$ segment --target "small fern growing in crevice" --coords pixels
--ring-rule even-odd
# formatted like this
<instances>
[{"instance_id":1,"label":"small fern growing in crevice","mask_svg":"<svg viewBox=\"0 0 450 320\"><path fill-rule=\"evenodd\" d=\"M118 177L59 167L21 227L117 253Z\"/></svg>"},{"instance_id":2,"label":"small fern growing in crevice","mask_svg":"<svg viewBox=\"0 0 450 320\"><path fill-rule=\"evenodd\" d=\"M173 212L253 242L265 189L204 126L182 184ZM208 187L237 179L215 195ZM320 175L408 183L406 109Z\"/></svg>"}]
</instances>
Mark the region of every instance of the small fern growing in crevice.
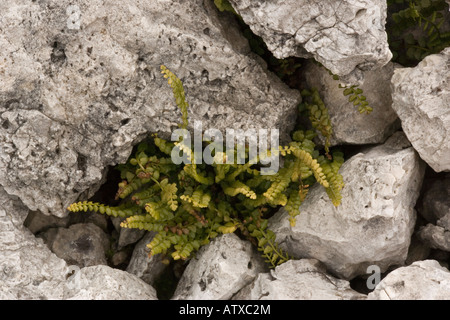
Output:
<instances>
[{"instance_id":1,"label":"small fern growing in crevice","mask_svg":"<svg viewBox=\"0 0 450 320\"><path fill-rule=\"evenodd\" d=\"M311 90L304 89L301 93L303 100L299 107L300 110L306 109L308 112L312 127L317 131L323 136L325 140L324 147L327 157L330 157L329 152L330 142L333 132L330 118L329 117L328 110L325 105L320 96L316 88L312 88Z\"/></svg>"},{"instance_id":2,"label":"small fern growing in crevice","mask_svg":"<svg viewBox=\"0 0 450 320\"><path fill-rule=\"evenodd\" d=\"M334 205L340 205L340 192L343 186L342 179L338 171L343 161L342 155L335 153L328 158L319 155L312 140L316 134L311 131L298 131L292 134L293 141L277 150L270 150L258 156L255 162L250 161L248 149L245 149L245 164L230 163L196 164L195 162L175 164L170 156L175 146L185 153L188 159L193 159L195 152L180 141L170 142L153 135L147 140L139 144L135 153L126 163L118 166L122 180L119 184L115 198L121 200L119 206L110 206L89 201L83 201L71 204L67 209L73 212L81 212L92 211L111 216L125 218L120 225L124 228L134 228L157 232L149 245L150 255L162 254L169 255L175 260L187 260L201 247L219 235L238 231L255 244L270 266L274 267L292 258L278 246L275 235L268 227L269 213L283 205L289 214L290 225L295 225L296 217L311 185L317 182L323 186ZM167 67L161 66L162 72L172 88L176 102L182 113L182 128L188 128L187 107L182 83ZM284 156L284 166L272 175L262 175L260 171L262 158L279 155ZM318 122L315 127L319 130L324 130L324 122L321 117L316 117ZM217 152L214 156L223 159L226 154Z\"/></svg>"},{"instance_id":3,"label":"small fern growing in crevice","mask_svg":"<svg viewBox=\"0 0 450 320\"><path fill-rule=\"evenodd\" d=\"M348 97L348 102L352 103L354 107L357 106L360 114L370 114L373 110L373 108L369 106L369 102L365 99L367 98L363 95L363 90L356 85L352 85L350 86L339 83L338 86L341 89L343 89L343 95ZM339 81L339 76L333 74L329 70L330 75L332 76L334 80Z\"/></svg>"},{"instance_id":4,"label":"small fern growing in crevice","mask_svg":"<svg viewBox=\"0 0 450 320\"><path fill-rule=\"evenodd\" d=\"M449 5L443 0L388 0L389 18L387 22L387 28L389 44L393 55L393 60L405 66L414 66L425 57L431 54L439 53L445 48L450 46L450 28L448 20L448 15Z\"/></svg>"},{"instance_id":5,"label":"small fern growing in crevice","mask_svg":"<svg viewBox=\"0 0 450 320\"><path fill-rule=\"evenodd\" d=\"M363 94L363 90L356 85L346 85L339 82L338 86L342 91L344 96L348 96L348 102L352 103L353 106L357 106L359 113L364 114L370 114L373 110L366 98ZM333 80L337 81L341 80L339 76L333 73L319 62L313 59L312 60L313 63L325 69L333 79Z\"/></svg>"}]
</instances>

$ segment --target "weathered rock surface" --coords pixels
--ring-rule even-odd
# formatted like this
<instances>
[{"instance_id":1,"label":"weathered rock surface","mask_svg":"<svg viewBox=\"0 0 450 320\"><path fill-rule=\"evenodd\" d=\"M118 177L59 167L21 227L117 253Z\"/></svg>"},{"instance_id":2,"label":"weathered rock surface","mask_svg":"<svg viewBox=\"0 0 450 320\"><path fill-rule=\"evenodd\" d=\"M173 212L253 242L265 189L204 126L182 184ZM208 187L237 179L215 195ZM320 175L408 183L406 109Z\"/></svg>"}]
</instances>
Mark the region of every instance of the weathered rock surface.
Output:
<instances>
[{"instance_id":1,"label":"weathered rock surface","mask_svg":"<svg viewBox=\"0 0 450 320\"><path fill-rule=\"evenodd\" d=\"M151 242L155 234L154 232L147 232L144 236L136 245L134 249L129 263L126 270L128 272L135 275L147 283L151 285L154 283L155 279L159 277L168 265L162 264L162 255L155 255L149 258L150 249L146 245Z\"/></svg>"},{"instance_id":2,"label":"weathered rock surface","mask_svg":"<svg viewBox=\"0 0 450 320\"><path fill-rule=\"evenodd\" d=\"M159 66L164 64L183 80L190 105L190 123L201 119L204 128L213 127L218 129L279 128L285 136L294 125L295 108L301 97L297 91L291 90L272 74L268 73L260 60L250 52L247 40L239 32L232 19L219 16L213 2L200 0L188 1L127 1L113 2L81 0L75 5L69 0L30 1L18 0L0 3L1 18L0 58L0 183L9 194L16 195L31 209L62 217L67 214L65 208L79 197L86 198L92 196L102 182L106 167L125 161L136 143L149 133L156 132L169 139L171 130L177 126L180 115L170 88L159 72Z\"/></svg>"},{"instance_id":3,"label":"weathered rock surface","mask_svg":"<svg viewBox=\"0 0 450 320\"><path fill-rule=\"evenodd\" d=\"M414 68L404 68L395 70L392 80L392 96L393 102L392 107L400 118L402 127L409 140L424 161L437 172L450 171L450 130L450 48L446 48L441 53L428 56Z\"/></svg>"},{"instance_id":4,"label":"weathered rock surface","mask_svg":"<svg viewBox=\"0 0 450 320\"><path fill-rule=\"evenodd\" d=\"M15 300L34 299L32 300L57 299L156 299L156 294L153 288L133 275L121 270L115 270L106 266L89 267L81 269L69 267L64 260L59 258L49 250L42 240L35 237L23 224L29 211L17 197L8 195L0 186L0 299Z\"/></svg>"},{"instance_id":5,"label":"weathered rock surface","mask_svg":"<svg viewBox=\"0 0 450 320\"><path fill-rule=\"evenodd\" d=\"M433 249L438 249L450 252L450 213L447 213L444 217L440 218L435 225L431 224L421 227L418 233L419 238Z\"/></svg>"},{"instance_id":6,"label":"weathered rock surface","mask_svg":"<svg viewBox=\"0 0 450 320\"><path fill-rule=\"evenodd\" d=\"M345 186L342 192L342 201L339 207L334 207L325 192L324 188L317 184L312 187L306 199L300 208L301 213L297 218L296 226L291 228L288 221L286 211L281 210L271 219L270 228L277 234L277 239L288 252L297 257L315 258L324 263L329 271L341 278L350 279L358 275L365 274L369 265L378 265L383 273L391 265L403 264L406 258L416 218L415 205L423 178L424 166L404 135L400 132L395 134L382 145L371 148L352 157L343 164L340 171L344 179Z\"/></svg>"},{"instance_id":7,"label":"weathered rock surface","mask_svg":"<svg viewBox=\"0 0 450 320\"><path fill-rule=\"evenodd\" d=\"M146 231L137 229L121 228L119 236L118 244L118 248L119 250L128 245L133 244L139 241L144 236Z\"/></svg>"},{"instance_id":8,"label":"weathered rock surface","mask_svg":"<svg viewBox=\"0 0 450 320\"><path fill-rule=\"evenodd\" d=\"M437 225L440 226L446 230L450 230L450 213L448 213L443 217L441 218L437 221Z\"/></svg>"},{"instance_id":9,"label":"weathered rock surface","mask_svg":"<svg viewBox=\"0 0 450 320\"><path fill-rule=\"evenodd\" d=\"M0 186L0 299L57 299L63 296L63 290L59 283L65 282L65 277L68 270L66 263L49 250L42 240L36 239L34 235L22 225L28 213L28 209L15 197L9 197L4 190Z\"/></svg>"},{"instance_id":10,"label":"weathered rock surface","mask_svg":"<svg viewBox=\"0 0 450 320\"><path fill-rule=\"evenodd\" d=\"M409 266L396 269L387 275L377 286L373 292L369 293L368 299L373 300L450 300L450 274L449 270L443 267L435 260L425 260L416 262Z\"/></svg>"},{"instance_id":11,"label":"weathered rock surface","mask_svg":"<svg viewBox=\"0 0 450 320\"><path fill-rule=\"evenodd\" d=\"M201 248L195 257L190 261L181 278L172 299L177 300L224 300L229 299L243 287L248 284L257 277L258 273L263 272L265 268L264 262L254 250L249 242L241 240L234 234L225 234L215 239L209 244Z\"/></svg>"},{"instance_id":12,"label":"weathered rock surface","mask_svg":"<svg viewBox=\"0 0 450 320\"><path fill-rule=\"evenodd\" d=\"M334 73L341 76L382 67L389 62L392 56L388 46L385 28L387 6L385 1L375 0L348 0L340 1L328 0L324 1L292 0L262 0L258 1L244 0L230 0L231 4L249 26L255 34L262 37L271 52L278 58L284 58L292 56L305 57L313 57Z\"/></svg>"},{"instance_id":13,"label":"weathered rock surface","mask_svg":"<svg viewBox=\"0 0 450 320\"><path fill-rule=\"evenodd\" d=\"M33 234L37 234L45 231L50 228L68 227L70 223L70 216L68 216L61 218L54 216L45 215L38 211L30 211L25 220L24 224Z\"/></svg>"},{"instance_id":14,"label":"weathered rock surface","mask_svg":"<svg viewBox=\"0 0 450 320\"><path fill-rule=\"evenodd\" d=\"M106 265L107 263L105 252L110 248L110 240L106 233L97 226L91 223L72 224L69 228L52 228L40 235L44 240L49 248L60 258L64 259L69 265L77 265L79 268L97 265Z\"/></svg>"},{"instance_id":15,"label":"weathered rock surface","mask_svg":"<svg viewBox=\"0 0 450 320\"><path fill-rule=\"evenodd\" d=\"M74 275L71 285L71 290L67 290L65 299L73 300L157 300L156 290L140 279L124 271L104 266L98 265L84 268L80 270L78 274Z\"/></svg>"},{"instance_id":16,"label":"weathered rock surface","mask_svg":"<svg viewBox=\"0 0 450 320\"><path fill-rule=\"evenodd\" d=\"M428 244L431 248L438 249L446 251L450 251L450 230L440 226L436 226L431 224L429 224L423 227L422 227L418 234L421 240Z\"/></svg>"},{"instance_id":17,"label":"weathered rock surface","mask_svg":"<svg viewBox=\"0 0 450 320\"><path fill-rule=\"evenodd\" d=\"M331 145L350 144L369 144L382 143L396 131L400 128L400 123L396 114L391 106L392 104L390 81L394 71L394 66L391 62L379 69L365 72L364 81L359 87L364 91L363 93L373 110L371 114L367 115L360 114L357 108L352 103L348 101L348 96L343 96L343 89L339 88L339 81L334 80L327 70L310 61L304 68L304 76L307 88L317 88L324 103L327 106L333 130L333 134L330 140Z\"/></svg>"},{"instance_id":18,"label":"weathered rock surface","mask_svg":"<svg viewBox=\"0 0 450 320\"><path fill-rule=\"evenodd\" d=\"M345 280L337 279L327 274L324 266L318 260L312 259L303 259L299 260L291 260L277 267L269 273L260 273L256 279L250 284L242 289L232 298L238 300L345 300L366 299L366 295L357 292L350 288L349 282Z\"/></svg>"}]
</instances>

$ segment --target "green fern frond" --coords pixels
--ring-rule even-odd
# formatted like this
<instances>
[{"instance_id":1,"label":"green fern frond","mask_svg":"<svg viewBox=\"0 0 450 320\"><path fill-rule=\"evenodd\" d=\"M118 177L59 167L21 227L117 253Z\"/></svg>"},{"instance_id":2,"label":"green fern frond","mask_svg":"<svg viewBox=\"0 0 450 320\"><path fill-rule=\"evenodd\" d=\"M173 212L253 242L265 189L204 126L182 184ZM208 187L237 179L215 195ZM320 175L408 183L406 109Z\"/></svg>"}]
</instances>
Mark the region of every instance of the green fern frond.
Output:
<instances>
[{"instance_id":1,"label":"green fern frond","mask_svg":"<svg viewBox=\"0 0 450 320\"><path fill-rule=\"evenodd\" d=\"M405 66L414 66L425 57L431 54L439 53L445 48L450 46L450 32L446 32L446 17L449 7L445 0L398 0L394 2L389 0L388 5L390 13L387 23L387 28L389 45L392 52L394 61Z\"/></svg>"},{"instance_id":2,"label":"green fern frond","mask_svg":"<svg viewBox=\"0 0 450 320\"><path fill-rule=\"evenodd\" d=\"M211 194L208 192L204 192L203 188L198 187L192 194L192 195L185 194L180 196L180 199L187 202L192 204L194 207L201 208L207 208L211 199Z\"/></svg>"},{"instance_id":3,"label":"green fern frond","mask_svg":"<svg viewBox=\"0 0 450 320\"><path fill-rule=\"evenodd\" d=\"M145 211L147 212L157 221L162 220L160 221L165 221L173 219L174 215L172 211L164 205L162 203L154 202L147 202L145 206Z\"/></svg>"},{"instance_id":4,"label":"green fern frond","mask_svg":"<svg viewBox=\"0 0 450 320\"><path fill-rule=\"evenodd\" d=\"M134 215L136 216L131 216L122 221L120 225L123 228L137 229L151 231L160 232L164 230L164 224L156 222L154 218L150 215Z\"/></svg>"},{"instance_id":5,"label":"green fern frond","mask_svg":"<svg viewBox=\"0 0 450 320\"><path fill-rule=\"evenodd\" d=\"M318 90L315 87L310 90L302 90L302 97L307 98L304 102L309 113L309 118L313 127L322 134L325 139L324 147L327 155L329 152L330 140L333 133L331 122L329 115L328 110L320 97Z\"/></svg>"},{"instance_id":6,"label":"green fern frond","mask_svg":"<svg viewBox=\"0 0 450 320\"><path fill-rule=\"evenodd\" d=\"M207 185L212 185L214 182L214 178L206 173L202 173L197 171L197 169L196 165L192 164L188 164L184 166L183 170L191 177L196 181L202 184Z\"/></svg>"},{"instance_id":7,"label":"green fern frond","mask_svg":"<svg viewBox=\"0 0 450 320\"><path fill-rule=\"evenodd\" d=\"M280 194L286 189L290 182L291 178L291 172L286 168L281 168L278 173L276 180L274 181L273 182L267 191L263 193L263 196L270 202L276 202L276 198Z\"/></svg>"},{"instance_id":8,"label":"green fern frond","mask_svg":"<svg viewBox=\"0 0 450 320\"><path fill-rule=\"evenodd\" d=\"M174 148L175 144L171 142L169 142L163 139L158 137L155 133L154 136L154 142L157 147L164 153L171 156L172 150Z\"/></svg>"},{"instance_id":9,"label":"green fern frond","mask_svg":"<svg viewBox=\"0 0 450 320\"><path fill-rule=\"evenodd\" d=\"M280 146L280 151L282 155L291 154L295 155L302 163L311 169L317 181L326 188L328 188L329 184L317 160L312 158L311 154L295 146L291 146L282 148Z\"/></svg>"},{"instance_id":10,"label":"green fern frond","mask_svg":"<svg viewBox=\"0 0 450 320\"><path fill-rule=\"evenodd\" d=\"M222 186L224 193L226 194L234 197L238 194L242 194L251 199L256 199L256 195L254 191L250 189L250 187L243 183L239 181L234 181L230 183L223 183Z\"/></svg>"},{"instance_id":11,"label":"green fern frond","mask_svg":"<svg viewBox=\"0 0 450 320\"><path fill-rule=\"evenodd\" d=\"M149 256L151 256L159 254L165 254L172 246L172 245L171 241L166 238L167 234L168 233L164 231L160 231L160 232L156 234L152 240L147 246L150 250Z\"/></svg>"},{"instance_id":12,"label":"green fern frond","mask_svg":"<svg viewBox=\"0 0 450 320\"><path fill-rule=\"evenodd\" d=\"M89 211L104 214L115 217L127 217L132 215L139 214L142 212L141 208L137 207L128 208L116 207L109 206L95 202L89 201L81 201L83 202L72 203L67 209L72 212L87 212Z\"/></svg>"},{"instance_id":13,"label":"green fern frond","mask_svg":"<svg viewBox=\"0 0 450 320\"><path fill-rule=\"evenodd\" d=\"M239 223L234 221L232 222L228 222L223 225L220 226L215 230L223 234L232 233L238 228L239 224Z\"/></svg>"},{"instance_id":14,"label":"green fern frond","mask_svg":"<svg viewBox=\"0 0 450 320\"><path fill-rule=\"evenodd\" d=\"M266 219L256 218L253 222L246 226L246 228L251 236L255 238L257 242L258 251L261 251L263 256L266 260L265 261L270 264L271 268L275 268L276 266L281 264L291 259L291 257L279 247L276 241L276 236L273 231L267 228L268 220Z\"/></svg>"},{"instance_id":15,"label":"green fern frond","mask_svg":"<svg viewBox=\"0 0 450 320\"><path fill-rule=\"evenodd\" d=\"M123 181L119 184L119 188L116 194L116 199L124 199L134 192L135 191L136 191L146 184L150 182L151 180L150 178L146 178L142 179L136 177L129 183L126 182L128 181Z\"/></svg>"},{"instance_id":16,"label":"green fern frond","mask_svg":"<svg viewBox=\"0 0 450 320\"><path fill-rule=\"evenodd\" d=\"M298 190L292 190L290 194L289 195L288 201L284 209L288 212L289 216L289 221L291 226L294 227L296 223L296 216L300 214L300 207L306 197L307 194L309 190L308 187L301 184Z\"/></svg>"},{"instance_id":17,"label":"green fern frond","mask_svg":"<svg viewBox=\"0 0 450 320\"><path fill-rule=\"evenodd\" d=\"M323 173L325 174L326 178L329 183L329 187L326 188L326 192L334 205L337 206L340 204L342 198L341 191L344 186L343 177L338 172L340 168L344 161L343 154L340 152L333 152L333 161L328 160L323 157L319 157L318 161L323 169Z\"/></svg>"},{"instance_id":18,"label":"green fern frond","mask_svg":"<svg viewBox=\"0 0 450 320\"><path fill-rule=\"evenodd\" d=\"M177 197L177 193L178 189L175 183L170 184L168 183L168 179L163 179L160 183L161 191L162 189L161 197L162 201L167 204L172 211L176 211L178 207Z\"/></svg>"},{"instance_id":19,"label":"green fern frond","mask_svg":"<svg viewBox=\"0 0 450 320\"><path fill-rule=\"evenodd\" d=\"M187 129L188 123L188 110L187 112L189 106L187 102L185 97L185 93L183 85L180 79L173 73L163 65L161 65L161 73L164 74L164 78L168 79L168 83L171 87L177 104L182 113L182 121L181 128Z\"/></svg>"},{"instance_id":20,"label":"green fern frond","mask_svg":"<svg viewBox=\"0 0 450 320\"><path fill-rule=\"evenodd\" d=\"M353 103L354 106L358 106L358 110L361 114L364 113L369 114L374 110L368 105L370 104L366 101L366 97L362 94L363 90L354 85L350 86L350 87L339 85L339 87L344 89L343 92L344 96L349 96L348 101Z\"/></svg>"}]
</instances>

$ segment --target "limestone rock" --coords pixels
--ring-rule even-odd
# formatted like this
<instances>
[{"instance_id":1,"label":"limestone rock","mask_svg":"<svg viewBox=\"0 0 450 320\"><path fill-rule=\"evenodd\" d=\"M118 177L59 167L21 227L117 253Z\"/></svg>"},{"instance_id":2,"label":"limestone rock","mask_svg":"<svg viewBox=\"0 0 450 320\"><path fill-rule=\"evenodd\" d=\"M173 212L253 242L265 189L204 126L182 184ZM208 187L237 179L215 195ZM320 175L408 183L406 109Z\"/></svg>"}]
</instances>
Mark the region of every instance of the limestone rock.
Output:
<instances>
[{"instance_id":1,"label":"limestone rock","mask_svg":"<svg viewBox=\"0 0 450 320\"><path fill-rule=\"evenodd\" d=\"M136 245L134 249L129 263L126 270L128 272L135 275L147 283L151 285L153 284L156 278L160 276L167 266L162 263L162 255L155 255L149 258L148 253L149 255L150 250L146 245L151 242L155 234L154 232L147 232L144 236Z\"/></svg>"},{"instance_id":2,"label":"limestone rock","mask_svg":"<svg viewBox=\"0 0 450 320\"><path fill-rule=\"evenodd\" d=\"M266 69L264 63L251 53L247 41L239 32L234 20L219 16L213 3L201 0L185 1L121 1L81 0L75 5L69 0L30 1L26 0L0 2L1 19L0 52L0 147L0 183L10 195L16 195L31 209L62 217L67 215L66 207L78 198L85 199L93 195L103 181L107 166L125 162L134 145L150 133L159 132L161 136L170 139L170 133L177 125L181 116L166 80L161 76L159 68L163 63L183 80L190 106L189 117L191 126L197 120L202 122L203 130L212 127L219 129L279 128L284 137L294 125L296 104L301 100L298 91L290 89Z\"/></svg>"},{"instance_id":3,"label":"limestone rock","mask_svg":"<svg viewBox=\"0 0 450 320\"><path fill-rule=\"evenodd\" d=\"M123 248L128 245L133 244L137 242L144 236L146 231L137 229L121 228L119 236L118 244L118 248L119 250Z\"/></svg>"},{"instance_id":4,"label":"limestone rock","mask_svg":"<svg viewBox=\"0 0 450 320\"><path fill-rule=\"evenodd\" d=\"M209 244L201 248L195 257L190 261L181 278L172 299L177 300L225 300L229 299L243 287L255 279L259 272L264 271L264 263L258 254L255 252L250 243L239 239L235 234L225 234L215 239Z\"/></svg>"},{"instance_id":5,"label":"limestone rock","mask_svg":"<svg viewBox=\"0 0 450 320\"><path fill-rule=\"evenodd\" d=\"M380 68L389 62L392 56L388 46L385 28L387 6L385 1L375 0L349 0L339 1L329 0L323 1L291 0L262 0L258 1L246 0L230 0L231 4L255 34L262 38L276 58L284 58L292 56L314 58L335 74L342 76L363 71Z\"/></svg>"},{"instance_id":6,"label":"limestone rock","mask_svg":"<svg viewBox=\"0 0 450 320\"><path fill-rule=\"evenodd\" d=\"M15 197L8 196L1 186L0 188L0 299L14 300L19 299L60 299L63 295L63 289L60 285L65 279L68 269L64 260L60 259L48 249L42 240L38 239L27 229L22 225L28 213L28 209Z\"/></svg>"},{"instance_id":7,"label":"limestone rock","mask_svg":"<svg viewBox=\"0 0 450 320\"><path fill-rule=\"evenodd\" d=\"M450 300L450 274L449 270L439 265L437 261L433 260L417 261L409 266L399 268L389 273L377 286L373 292L369 293L368 300Z\"/></svg>"},{"instance_id":8,"label":"limestone rock","mask_svg":"<svg viewBox=\"0 0 450 320\"><path fill-rule=\"evenodd\" d=\"M72 225L68 228L54 228L50 229L41 235L46 241L46 243L49 247L58 257L64 259L68 264L77 265L79 268L97 265L106 265L107 263L105 253L110 247L110 240L103 230L91 223L81 223Z\"/></svg>"},{"instance_id":9,"label":"limestone rock","mask_svg":"<svg viewBox=\"0 0 450 320\"><path fill-rule=\"evenodd\" d=\"M420 228L418 235L420 239L432 248L446 251L450 252L450 213L449 213L437 221L437 225L429 224Z\"/></svg>"},{"instance_id":10,"label":"limestone rock","mask_svg":"<svg viewBox=\"0 0 450 320\"><path fill-rule=\"evenodd\" d=\"M370 148L348 159L341 168L340 172L344 179L345 186L342 191L342 200L340 206L334 207L322 186L317 184L312 187L300 210L295 227L290 227L286 210L280 210L271 220L269 226L277 234L277 239L288 252L297 257L315 258L323 262L331 273L345 279L351 279L358 275L364 275L369 265L378 265L383 273L391 265L404 264L416 218L414 206L419 194L424 171L423 164L403 134L399 132L389 139L382 145Z\"/></svg>"},{"instance_id":11,"label":"limestone rock","mask_svg":"<svg viewBox=\"0 0 450 320\"><path fill-rule=\"evenodd\" d=\"M450 252L450 230L446 230L445 228L438 226L433 225L429 224L420 229L418 234L422 241L429 245L431 248L438 249Z\"/></svg>"},{"instance_id":12,"label":"limestone rock","mask_svg":"<svg viewBox=\"0 0 450 320\"><path fill-rule=\"evenodd\" d=\"M394 71L394 66L391 62L379 69L365 72L364 81L359 87L364 91L363 93L373 110L369 115L359 113L358 109L352 103L348 101L348 96L343 95L343 89L339 88L339 81L334 80L327 70L311 62L305 66L304 75L306 87L317 89L325 105L328 109L333 130L333 134L330 141L332 146L343 144L369 144L382 143L396 131L400 128L400 123L396 114L391 106L392 104L390 81Z\"/></svg>"},{"instance_id":13,"label":"limestone rock","mask_svg":"<svg viewBox=\"0 0 450 320\"><path fill-rule=\"evenodd\" d=\"M38 211L30 211L25 221L24 220L24 225L34 234L40 233L45 231L50 228L68 227L70 220L69 216L61 218L55 216L51 216L45 215Z\"/></svg>"},{"instance_id":14,"label":"limestone rock","mask_svg":"<svg viewBox=\"0 0 450 320\"><path fill-rule=\"evenodd\" d=\"M242 289L232 298L238 300L347 300L366 299L366 296L351 289L348 281L334 278L326 273L326 269L318 260L312 259L302 259L300 260L291 260L284 263L277 267L269 273L260 273L256 279L250 284Z\"/></svg>"},{"instance_id":15,"label":"limestone rock","mask_svg":"<svg viewBox=\"0 0 450 320\"><path fill-rule=\"evenodd\" d=\"M77 267L69 267L64 260L59 258L47 248L41 239L35 237L22 223L30 212L17 197L8 195L0 186L0 299L5 300L57 300L74 298L79 299L156 299L156 294L153 288L136 277L124 271L116 270L106 266L89 267L81 269Z\"/></svg>"},{"instance_id":16,"label":"limestone rock","mask_svg":"<svg viewBox=\"0 0 450 320\"><path fill-rule=\"evenodd\" d=\"M414 68L404 68L395 70L394 75L391 80L393 102L392 107L400 119L403 130L411 143L425 162L436 172L450 171L450 142L448 138L450 133L450 48L446 48L439 54L430 55L425 58Z\"/></svg>"},{"instance_id":17,"label":"limestone rock","mask_svg":"<svg viewBox=\"0 0 450 320\"><path fill-rule=\"evenodd\" d=\"M437 225L445 229L446 230L450 230L450 213L447 213L444 217L440 218L437 222Z\"/></svg>"},{"instance_id":18,"label":"limestone rock","mask_svg":"<svg viewBox=\"0 0 450 320\"><path fill-rule=\"evenodd\" d=\"M111 268L107 266L98 265L98 266L85 267L72 277L70 289L65 292L65 299L76 300L157 300L156 290L140 279L124 271Z\"/></svg>"}]
</instances>

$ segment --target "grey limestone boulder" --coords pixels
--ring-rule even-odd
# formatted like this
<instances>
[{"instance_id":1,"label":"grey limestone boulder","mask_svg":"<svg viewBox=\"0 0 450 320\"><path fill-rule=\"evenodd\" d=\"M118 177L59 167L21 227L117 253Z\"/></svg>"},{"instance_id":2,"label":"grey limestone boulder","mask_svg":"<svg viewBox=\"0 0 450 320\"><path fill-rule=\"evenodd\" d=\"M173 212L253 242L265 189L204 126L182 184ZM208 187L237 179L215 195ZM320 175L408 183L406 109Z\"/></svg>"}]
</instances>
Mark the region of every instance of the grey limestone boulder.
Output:
<instances>
[{"instance_id":1,"label":"grey limestone boulder","mask_svg":"<svg viewBox=\"0 0 450 320\"><path fill-rule=\"evenodd\" d=\"M450 252L450 229L437 225L428 224L419 230L418 235L421 240L432 248L446 251Z\"/></svg>"},{"instance_id":2,"label":"grey limestone boulder","mask_svg":"<svg viewBox=\"0 0 450 320\"><path fill-rule=\"evenodd\" d=\"M195 258L192 258L185 270L176 289L172 299L177 300L225 300L229 299L243 287L255 279L259 273L265 271L265 266L263 261L257 252L253 248L251 243L240 239L234 234L225 234L215 239L209 244L200 249Z\"/></svg>"},{"instance_id":3,"label":"grey limestone boulder","mask_svg":"<svg viewBox=\"0 0 450 320\"><path fill-rule=\"evenodd\" d=\"M163 259L162 255L156 255L149 257L150 250L146 245L151 242L155 234L154 232L147 232L142 239L138 242L134 248L131 258L126 270L128 272L135 275L147 283L152 285L156 279L160 276L167 267L167 265L163 263Z\"/></svg>"},{"instance_id":4,"label":"grey limestone boulder","mask_svg":"<svg viewBox=\"0 0 450 320\"><path fill-rule=\"evenodd\" d=\"M387 140L385 144L370 148L348 159L341 168L340 172L343 177L345 185L342 191L342 200L340 206L336 207L330 201L323 187L317 184L312 187L301 208L295 227L289 225L286 210L280 210L271 220L269 226L277 234L277 239L286 250L296 257L317 259L324 263L329 271L340 278L349 279L365 274L368 266L377 264L383 273L391 265L404 264L416 219L414 207L420 191L425 166L403 134L399 132Z\"/></svg>"},{"instance_id":5,"label":"grey limestone boulder","mask_svg":"<svg viewBox=\"0 0 450 320\"><path fill-rule=\"evenodd\" d=\"M211 127L219 129L279 128L285 136L294 125L295 108L300 99L299 92L290 89L275 76L267 71L263 62L250 52L247 40L240 34L233 20L219 16L213 2L200 0L186 1L82 1L57 0L39 1L16 0L1 2L0 70L0 184L9 194L18 196L30 209L62 217L67 215L66 207L78 198L85 199L93 195L103 181L107 166L125 162L134 145L150 133L157 132L166 139L179 122L181 115L174 101L170 87L160 73L159 67L164 64L184 82L187 98L190 105L189 118L191 125L197 120L202 121L203 129Z\"/></svg>"},{"instance_id":6,"label":"grey limestone boulder","mask_svg":"<svg viewBox=\"0 0 450 320\"><path fill-rule=\"evenodd\" d=\"M100 265L83 268L70 279L70 286L65 292L65 299L72 300L158 300L155 289L137 277L131 274L121 270L111 268L107 266Z\"/></svg>"},{"instance_id":7,"label":"grey limestone boulder","mask_svg":"<svg viewBox=\"0 0 450 320\"><path fill-rule=\"evenodd\" d=\"M300 260L291 260L284 263L277 267L269 273L260 273L253 282L242 289L232 298L238 300L355 300L366 299L366 295L358 293L352 289L348 281L335 278L326 273L326 268L318 260L312 259L302 259Z\"/></svg>"},{"instance_id":8,"label":"grey limestone boulder","mask_svg":"<svg viewBox=\"0 0 450 320\"><path fill-rule=\"evenodd\" d=\"M450 252L450 213L448 213L437 221L436 226L430 223L425 226L421 227L418 232L418 236L421 240L432 248Z\"/></svg>"},{"instance_id":9,"label":"grey limestone boulder","mask_svg":"<svg viewBox=\"0 0 450 320\"><path fill-rule=\"evenodd\" d=\"M75 265L81 268L84 267L98 265L107 265L106 255L105 253L110 247L110 240L106 233L100 228L92 223L81 223L74 224L67 228L51 228L38 236L43 238L49 248L59 257L65 260L68 264Z\"/></svg>"},{"instance_id":10,"label":"grey limestone boulder","mask_svg":"<svg viewBox=\"0 0 450 320\"><path fill-rule=\"evenodd\" d=\"M391 272L376 286L375 290L368 295L368 300L450 300L450 271L442 266L435 260L426 260L416 262L409 266L399 268Z\"/></svg>"},{"instance_id":11,"label":"grey limestone boulder","mask_svg":"<svg viewBox=\"0 0 450 320\"><path fill-rule=\"evenodd\" d=\"M54 299L58 300L67 299L157 299L156 292L152 287L133 275L124 271L113 269L107 266L98 266L83 268L68 265L65 261L51 252L41 239L35 237L23 224L29 210L17 197L8 195L0 186L0 300L41 300Z\"/></svg>"},{"instance_id":12,"label":"grey limestone boulder","mask_svg":"<svg viewBox=\"0 0 450 320\"><path fill-rule=\"evenodd\" d=\"M10 197L0 186L0 299L58 299L63 297L64 291L60 284L64 282L66 275L69 271L65 261L59 258L49 250L42 240L38 239L27 229L22 225L28 213L28 209L15 197Z\"/></svg>"},{"instance_id":13,"label":"grey limestone boulder","mask_svg":"<svg viewBox=\"0 0 450 320\"><path fill-rule=\"evenodd\" d=\"M416 67L396 69L391 81L392 89L393 108L401 121L402 128L412 145L417 151L422 159L436 172L450 171L450 142L449 138L450 132L450 48L446 48L441 53L428 56L421 61Z\"/></svg>"},{"instance_id":14,"label":"grey limestone boulder","mask_svg":"<svg viewBox=\"0 0 450 320\"><path fill-rule=\"evenodd\" d=\"M382 67L389 62L392 56L388 46L385 28L387 6L385 1L377 0L350 0L338 1L330 0L320 1L298 0L229 0L233 7L239 13L255 34L262 37L271 52L278 58L284 58L292 56L314 58L335 74L342 76Z\"/></svg>"}]
</instances>

